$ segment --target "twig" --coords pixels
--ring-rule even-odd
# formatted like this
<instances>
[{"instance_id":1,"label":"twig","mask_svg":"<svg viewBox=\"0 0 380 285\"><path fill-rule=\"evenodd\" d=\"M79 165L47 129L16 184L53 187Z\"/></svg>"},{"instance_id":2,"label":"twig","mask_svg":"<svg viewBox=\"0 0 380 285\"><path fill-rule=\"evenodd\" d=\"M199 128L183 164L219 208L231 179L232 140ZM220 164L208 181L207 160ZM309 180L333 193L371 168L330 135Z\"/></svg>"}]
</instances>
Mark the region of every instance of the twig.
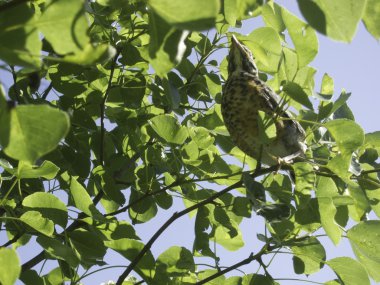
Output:
<instances>
[{"instance_id":1,"label":"twig","mask_svg":"<svg viewBox=\"0 0 380 285\"><path fill-rule=\"evenodd\" d=\"M20 239L22 235L23 234L19 233L17 234L11 239L7 241L7 242L0 246L0 248L8 247L10 245L18 241L19 237Z\"/></svg>"},{"instance_id":2,"label":"twig","mask_svg":"<svg viewBox=\"0 0 380 285\"><path fill-rule=\"evenodd\" d=\"M44 90L41 96L41 99L46 100L47 97L50 91L51 91L53 87L53 83L51 82L48 87Z\"/></svg>"},{"instance_id":3,"label":"twig","mask_svg":"<svg viewBox=\"0 0 380 285\"><path fill-rule=\"evenodd\" d=\"M176 220L192 211L197 209L207 204L212 203L216 199L234 189L243 185L241 180L215 194L204 200L190 207L179 212L175 212L158 230L151 238L142 249L138 254L132 261L125 271L120 275L115 285L121 285L125 279L133 270L137 265L141 259L150 249L154 243L163 232ZM274 165L274 166L264 169L255 172L252 176L254 178L262 175L268 173L275 171L278 167L278 165Z\"/></svg>"},{"instance_id":4,"label":"twig","mask_svg":"<svg viewBox=\"0 0 380 285\"><path fill-rule=\"evenodd\" d=\"M157 195L166 191L174 187L180 186L185 184L201 182L205 181L209 182L213 180L223 179L230 178L234 176L240 175L246 172L251 172L249 171L245 171L241 172L235 173L229 175L225 175L207 178L205 179L180 180L175 181L172 183L162 188L155 191L147 192L144 195L137 199L131 202L127 205L116 211L106 214L104 215L107 216L113 216L121 213L126 211L133 206L137 204L146 198ZM130 183L120 182L122 181L116 181L116 182L129 185L128 184Z\"/></svg>"},{"instance_id":5,"label":"twig","mask_svg":"<svg viewBox=\"0 0 380 285\"><path fill-rule=\"evenodd\" d=\"M100 163L103 167L104 165L104 148L105 140L104 142L105 130L104 122L105 116L105 105L107 101L112 85L112 82L117 60L120 54L120 50L117 50L117 51L112 61L111 65L110 74L108 82L107 88L103 97L103 99L100 105L100 122L101 126L100 133L100 144L99 157Z\"/></svg>"},{"instance_id":6,"label":"twig","mask_svg":"<svg viewBox=\"0 0 380 285\"><path fill-rule=\"evenodd\" d=\"M258 253L254 255L251 253L249 257L241 261L214 274L194 284L199 285L204 284L218 277L223 275L244 265L251 263L252 261L261 259L261 257L275 248L276 247L270 247L266 244Z\"/></svg>"}]
</instances>

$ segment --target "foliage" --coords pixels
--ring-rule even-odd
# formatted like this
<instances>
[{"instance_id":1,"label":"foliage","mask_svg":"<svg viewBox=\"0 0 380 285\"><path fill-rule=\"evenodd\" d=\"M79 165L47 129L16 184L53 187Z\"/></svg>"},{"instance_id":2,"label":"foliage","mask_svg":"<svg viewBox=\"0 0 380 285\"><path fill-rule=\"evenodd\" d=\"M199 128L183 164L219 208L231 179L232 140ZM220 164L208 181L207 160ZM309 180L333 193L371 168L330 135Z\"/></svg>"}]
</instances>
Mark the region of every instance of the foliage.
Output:
<instances>
[{"instance_id":1,"label":"foliage","mask_svg":"<svg viewBox=\"0 0 380 285\"><path fill-rule=\"evenodd\" d=\"M368 213L380 217L380 189L379 170L380 132L364 134L346 103L350 95L343 92L334 100L334 80L325 73L319 93L315 91L315 69L309 65L318 53L317 31L339 41L351 42L359 22L363 20L368 30L375 38L379 38L380 12L377 1L335 0L297 0L306 23L273 1L247 0L194 0L182 1L160 0L33 0L1 0L0 5L0 54L2 73L11 75L13 82L8 90L0 89L1 190L0 195L1 229L6 232L7 241L0 246L0 284L14 284L18 278L26 284L79 284L87 271L99 266L107 273L103 259L107 252L115 251L126 259L116 284L273 284L278 284L262 258L273 256L280 250L292 254L295 273L309 275L330 266L338 277L325 284L369 284L370 280L380 281L379 220L367 220ZM231 33L252 17L262 17L265 24L245 36L235 33L253 52L263 79L285 99L307 132L308 152L306 161L283 166L283 170L295 171L295 184L290 179L287 172L277 172L279 166L261 167L232 144L222 120L220 108L222 86L227 76L225 52ZM230 251L242 248L245 240L239 227L244 219L264 219L267 230L256 237L261 249L232 265L220 258L214 248L215 243ZM195 221L193 249L172 245L156 257L151 251L164 231L189 213ZM140 240L134 225L158 220L159 210L172 212L174 198L183 199L183 207L175 212L146 243ZM323 243L318 239L323 233L336 245L345 237L349 239L357 259L342 256L328 260ZM39 247L42 251L21 265L17 254L32 247ZM224 274L250 263L257 265L243 276L237 270L227 278ZM54 268L38 270L38 265L48 260L54 260ZM209 257L211 269L199 264L200 257Z\"/></svg>"}]
</instances>

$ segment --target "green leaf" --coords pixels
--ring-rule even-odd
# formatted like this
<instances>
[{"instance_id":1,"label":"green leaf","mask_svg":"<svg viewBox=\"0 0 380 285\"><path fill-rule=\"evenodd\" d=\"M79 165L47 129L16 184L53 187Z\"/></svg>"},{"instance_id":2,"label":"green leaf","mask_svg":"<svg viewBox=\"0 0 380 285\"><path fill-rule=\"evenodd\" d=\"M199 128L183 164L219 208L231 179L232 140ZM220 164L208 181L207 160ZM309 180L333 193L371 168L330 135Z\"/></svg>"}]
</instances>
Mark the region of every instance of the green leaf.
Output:
<instances>
[{"instance_id":1,"label":"green leaf","mask_svg":"<svg viewBox=\"0 0 380 285\"><path fill-rule=\"evenodd\" d=\"M78 182L76 177L69 176L67 173L63 173L65 174L62 174L62 178L68 183L70 187L70 191L75 207L82 211L87 215L90 217L93 217L98 219L102 219L103 217L93 203L93 202L90 196L84 187Z\"/></svg>"},{"instance_id":2,"label":"green leaf","mask_svg":"<svg viewBox=\"0 0 380 285\"><path fill-rule=\"evenodd\" d=\"M63 62L70 63L78 65L78 64L83 65L90 65L96 63L104 63L116 55L116 49L108 44L100 44L95 46L88 42L81 51L77 51L74 55L67 55L62 59L49 58L52 61Z\"/></svg>"},{"instance_id":3,"label":"green leaf","mask_svg":"<svg viewBox=\"0 0 380 285\"><path fill-rule=\"evenodd\" d=\"M136 240L127 238L115 240L105 242L105 245L121 254L122 256L131 261L135 259L142 249L143 249L144 245L141 241ZM138 274L146 280L152 279L155 273L154 267L155 263L154 257L149 250L141 259L134 269Z\"/></svg>"},{"instance_id":4,"label":"green leaf","mask_svg":"<svg viewBox=\"0 0 380 285\"><path fill-rule=\"evenodd\" d=\"M372 35L375 39L379 39L380 37L380 2L376 0L367 0L366 2L366 6L365 11L363 17L363 21L366 27L366 28Z\"/></svg>"},{"instance_id":5,"label":"green leaf","mask_svg":"<svg viewBox=\"0 0 380 285\"><path fill-rule=\"evenodd\" d=\"M295 51L286 47L283 47L283 63L285 70L287 81L291 82L295 79L298 69L298 62L297 55Z\"/></svg>"},{"instance_id":6,"label":"green leaf","mask_svg":"<svg viewBox=\"0 0 380 285\"><path fill-rule=\"evenodd\" d=\"M133 223L144 223L150 220L155 217L158 211L157 206L153 197L146 197L141 201L131 206L128 210L129 215ZM138 199L144 195L137 191L132 191L130 198L130 202L138 200Z\"/></svg>"},{"instance_id":7,"label":"green leaf","mask_svg":"<svg viewBox=\"0 0 380 285\"><path fill-rule=\"evenodd\" d=\"M316 176L313 167L310 163L304 162L298 162L293 164L293 167L296 179L295 183L296 183L295 191L296 191L305 195L310 195L311 190L313 190L315 185Z\"/></svg>"},{"instance_id":8,"label":"green leaf","mask_svg":"<svg viewBox=\"0 0 380 285\"><path fill-rule=\"evenodd\" d=\"M243 247L244 245L242 234L238 226L235 221L231 220L230 222L237 232L233 234L230 227L228 228L224 226L219 226L216 228L213 240L222 246L226 249L230 251L235 251Z\"/></svg>"},{"instance_id":9,"label":"green leaf","mask_svg":"<svg viewBox=\"0 0 380 285\"><path fill-rule=\"evenodd\" d=\"M370 285L370 283L367 272L361 264L355 260L348 257L337 257L326 262L330 266L343 282L343 284L348 285L358 285L356 284Z\"/></svg>"},{"instance_id":10,"label":"green leaf","mask_svg":"<svg viewBox=\"0 0 380 285\"><path fill-rule=\"evenodd\" d=\"M255 30L249 34L246 38L240 37L246 46L252 51L256 61L259 69L264 72L275 73L278 69L278 65L280 61L282 48L281 44L281 40L277 32L273 28L269 27L263 27Z\"/></svg>"},{"instance_id":11,"label":"green leaf","mask_svg":"<svg viewBox=\"0 0 380 285\"><path fill-rule=\"evenodd\" d=\"M54 232L54 224L50 219L46 218L44 218L40 212L36 211L26 211L20 218L21 221L35 230L47 236L52 236Z\"/></svg>"},{"instance_id":12,"label":"green leaf","mask_svg":"<svg viewBox=\"0 0 380 285\"><path fill-rule=\"evenodd\" d=\"M150 33L149 54L149 61L155 70L158 76L162 77L181 61L186 49L185 41L189 33L188 31L177 30L168 25L168 23L158 15L152 12L150 14L149 28Z\"/></svg>"},{"instance_id":13,"label":"green leaf","mask_svg":"<svg viewBox=\"0 0 380 285\"><path fill-rule=\"evenodd\" d=\"M333 197L338 195L338 191L334 182L331 178L325 177L320 177L317 187L316 193L318 201L321 223L328 236L333 242L335 245L338 244L341 238L341 230L339 226L336 222L334 218L337 210L333 202Z\"/></svg>"},{"instance_id":14,"label":"green leaf","mask_svg":"<svg viewBox=\"0 0 380 285\"><path fill-rule=\"evenodd\" d=\"M369 210L370 206L368 199L361 186L352 184L348 184L348 190L349 194L354 200L354 205L351 205L347 208L349 208L351 218L352 218L356 221L360 221L366 214ZM368 190L371 191L373 190Z\"/></svg>"},{"instance_id":15,"label":"green leaf","mask_svg":"<svg viewBox=\"0 0 380 285\"><path fill-rule=\"evenodd\" d=\"M14 249L1 247L3 248L0 248L0 283L3 285L11 285L16 284L16 282L21 272L21 267L19 259L17 253Z\"/></svg>"},{"instance_id":16,"label":"green leaf","mask_svg":"<svg viewBox=\"0 0 380 285\"><path fill-rule=\"evenodd\" d=\"M180 145L184 143L188 136L188 133L186 127L181 126L178 122L173 116L167 115L159 115L154 117L148 121L150 125L157 134L168 143L178 144Z\"/></svg>"},{"instance_id":17,"label":"green leaf","mask_svg":"<svg viewBox=\"0 0 380 285\"><path fill-rule=\"evenodd\" d=\"M55 178L60 168L50 161L45 161L39 166L34 166L27 163L21 161L17 170L17 174L16 174L19 179L32 178L38 178L42 177L46 179L50 180Z\"/></svg>"},{"instance_id":18,"label":"green leaf","mask_svg":"<svg viewBox=\"0 0 380 285\"><path fill-rule=\"evenodd\" d=\"M309 64L315 57L318 51L318 39L316 34L314 30L308 25L292 14L288 11L282 7L282 17L296 50L298 58L298 67L300 68L305 66Z\"/></svg>"},{"instance_id":19,"label":"green leaf","mask_svg":"<svg viewBox=\"0 0 380 285\"><path fill-rule=\"evenodd\" d=\"M38 244L40 244L48 254L57 259L62 260L68 263L72 268L76 268L78 266L79 262L79 261L73 250L68 246L64 244L62 244L59 240L42 236L39 236L37 239Z\"/></svg>"},{"instance_id":20,"label":"green leaf","mask_svg":"<svg viewBox=\"0 0 380 285\"><path fill-rule=\"evenodd\" d=\"M63 228L65 228L67 223L68 216L68 212L65 204L59 198L52 194L48 193L40 192L36 192L24 198L22 205L27 208L30 208L30 210L38 211L43 217L48 219L59 225Z\"/></svg>"},{"instance_id":21,"label":"green leaf","mask_svg":"<svg viewBox=\"0 0 380 285\"><path fill-rule=\"evenodd\" d=\"M263 6L262 7L262 13L263 19L266 25L271 27L273 28L279 33L283 32L286 28L284 22L282 18L281 8L282 7L277 4L273 2L268 2Z\"/></svg>"},{"instance_id":22,"label":"green leaf","mask_svg":"<svg viewBox=\"0 0 380 285\"><path fill-rule=\"evenodd\" d=\"M336 119L338 120L327 121L324 125L328 130L333 137L343 155L348 154L350 155L361 146L364 142L364 132L362 128L357 124L353 121L345 119Z\"/></svg>"},{"instance_id":23,"label":"green leaf","mask_svg":"<svg viewBox=\"0 0 380 285\"><path fill-rule=\"evenodd\" d=\"M218 273L219 272L215 269L208 269L198 272L198 280L200 281L206 278ZM210 282L212 285L217 284L225 284L225 279L227 278L223 275L221 275L214 279ZM245 283L244 285L246 285Z\"/></svg>"},{"instance_id":24,"label":"green leaf","mask_svg":"<svg viewBox=\"0 0 380 285\"><path fill-rule=\"evenodd\" d=\"M261 285L275 285L278 284L274 282L273 279L267 276L259 274L248 274L243 276L242 285L256 285L254 284ZM223 283L218 283L221 284L225 284Z\"/></svg>"},{"instance_id":25,"label":"green leaf","mask_svg":"<svg viewBox=\"0 0 380 285\"><path fill-rule=\"evenodd\" d=\"M183 1L161 0L149 0L148 3L151 8L171 25L183 30L203 30L211 28L215 26L215 20L220 8L220 2L216 0L210 0L206 1L200 0Z\"/></svg>"},{"instance_id":26,"label":"green leaf","mask_svg":"<svg viewBox=\"0 0 380 285\"><path fill-rule=\"evenodd\" d=\"M89 38L87 34L88 24L85 14L84 5L84 0L66 0L64 1L51 1L46 7L36 24L36 25L41 31L52 46L56 53L62 55L79 52L83 50L87 43L89 43Z\"/></svg>"},{"instance_id":27,"label":"green leaf","mask_svg":"<svg viewBox=\"0 0 380 285\"><path fill-rule=\"evenodd\" d=\"M236 0L224 0L223 3L223 7L224 11L223 11L225 18L225 19L231 26L235 26L237 18L238 18L237 5L238 4Z\"/></svg>"},{"instance_id":28,"label":"green leaf","mask_svg":"<svg viewBox=\"0 0 380 285\"><path fill-rule=\"evenodd\" d=\"M305 0L298 0L299 7L303 15L310 25L319 32L332 38L333 39L346 42L350 42L353 38L356 32L358 24L363 14L366 1L346 0L337 0L333 1L327 0L317 0L313 1Z\"/></svg>"},{"instance_id":29,"label":"green leaf","mask_svg":"<svg viewBox=\"0 0 380 285\"><path fill-rule=\"evenodd\" d=\"M262 111L258 111L258 119L259 135L261 142L266 143L272 141L276 138L277 134L276 125L275 127L275 122L271 116Z\"/></svg>"},{"instance_id":30,"label":"green leaf","mask_svg":"<svg viewBox=\"0 0 380 285\"><path fill-rule=\"evenodd\" d=\"M380 233L380 221L369 221L361 222L354 226L347 232L347 236L350 240L350 242L356 246L356 249L360 251L360 253L368 258L377 262L380 262L380 245L379 241Z\"/></svg>"},{"instance_id":31,"label":"green leaf","mask_svg":"<svg viewBox=\"0 0 380 285\"><path fill-rule=\"evenodd\" d=\"M297 83L291 82L287 82L283 87L283 89L287 96L288 96L293 100L301 104L311 110L313 109L313 106L306 93Z\"/></svg>"},{"instance_id":32,"label":"green leaf","mask_svg":"<svg viewBox=\"0 0 380 285\"><path fill-rule=\"evenodd\" d=\"M365 134L365 143L363 146L363 147L376 149L379 154L380 152L380 131L378 131L374 132Z\"/></svg>"},{"instance_id":33,"label":"green leaf","mask_svg":"<svg viewBox=\"0 0 380 285\"><path fill-rule=\"evenodd\" d=\"M9 112L9 121L2 117L2 124L7 127L0 128L0 141L6 154L15 159L28 161L33 164L35 160L55 149L61 139L65 137L69 129L69 116L64 112L46 105L21 105L13 108Z\"/></svg>"},{"instance_id":34,"label":"green leaf","mask_svg":"<svg viewBox=\"0 0 380 285\"><path fill-rule=\"evenodd\" d=\"M311 237L304 241L295 244L290 247L294 255L293 262L295 273L300 274L311 274L317 272L324 266L324 262L326 259L326 253L324 248L320 242L315 237Z\"/></svg>"},{"instance_id":35,"label":"green leaf","mask_svg":"<svg viewBox=\"0 0 380 285\"><path fill-rule=\"evenodd\" d=\"M10 8L0 12L0 58L9 64L32 67L39 67L41 64L41 60L40 56L42 43L39 38L39 32L32 24L34 21L34 13L27 3L21 3Z\"/></svg>"},{"instance_id":36,"label":"green leaf","mask_svg":"<svg viewBox=\"0 0 380 285\"><path fill-rule=\"evenodd\" d=\"M44 285L46 284L41 276L34 270L27 270L22 272L19 279L26 285Z\"/></svg>"},{"instance_id":37,"label":"green leaf","mask_svg":"<svg viewBox=\"0 0 380 285\"><path fill-rule=\"evenodd\" d=\"M356 245L355 243L351 242L351 244L353 251L355 255L359 261L365 268L372 279L379 283L380 279L380 271L378 270L380 267L380 262L378 262L368 257L364 254L361 251Z\"/></svg>"},{"instance_id":38,"label":"green leaf","mask_svg":"<svg viewBox=\"0 0 380 285\"><path fill-rule=\"evenodd\" d=\"M101 238L95 233L83 230L75 230L75 231L68 233L71 243L77 254L78 254L82 264L84 263L91 265L96 264L96 262L102 260L106 252L106 248Z\"/></svg>"},{"instance_id":39,"label":"green leaf","mask_svg":"<svg viewBox=\"0 0 380 285\"><path fill-rule=\"evenodd\" d=\"M334 93L334 81L332 77L331 77L326 73L325 73L322 79L321 90L320 92L322 96L323 95L332 96Z\"/></svg>"},{"instance_id":40,"label":"green leaf","mask_svg":"<svg viewBox=\"0 0 380 285\"><path fill-rule=\"evenodd\" d=\"M329 117L333 114L345 104L350 97L352 93L346 93L343 91L340 95L338 99L334 102L326 101L328 102L322 102L319 107L319 113L318 115L321 120ZM329 95L325 97L321 93L319 97L320 98L324 99L323 100L330 98L331 96Z\"/></svg>"},{"instance_id":41,"label":"green leaf","mask_svg":"<svg viewBox=\"0 0 380 285\"><path fill-rule=\"evenodd\" d=\"M193 255L189 250L183 247L176 246L172 246L164 252L158 256L156 263L156 270L167 272L171 277L176 275L172 273L178 273L195 272L195 267Z\"/></svg>"}]
</instances>

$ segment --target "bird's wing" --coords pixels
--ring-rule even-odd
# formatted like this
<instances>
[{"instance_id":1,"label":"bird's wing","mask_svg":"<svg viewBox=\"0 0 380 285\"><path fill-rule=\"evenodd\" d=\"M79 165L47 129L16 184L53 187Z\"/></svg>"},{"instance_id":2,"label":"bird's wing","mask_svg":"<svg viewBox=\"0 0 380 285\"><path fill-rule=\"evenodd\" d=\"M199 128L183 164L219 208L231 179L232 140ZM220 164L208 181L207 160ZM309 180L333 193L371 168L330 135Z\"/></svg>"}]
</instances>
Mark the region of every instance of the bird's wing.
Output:
<instances>
[{"instance_id":1,"label":"bird's wing","mask_svg":"<svg viewBox=\"0 0 380 285\"><path fill-rule=\"evenodd\" d=\"M292 114L288 111L283 109L281 105L280 96L277 94L268 86L263 81L256 77L252 76L255 85L263 91L258 93L264 97L264 98L274 113L278 114L279 117L282 117L291 120L284 120L284 124L289 126L291 127L295 127L299 133L303 136L305 136L305 131L298 121L294 120L294 118Z\"/></svg>"}]
</instances>

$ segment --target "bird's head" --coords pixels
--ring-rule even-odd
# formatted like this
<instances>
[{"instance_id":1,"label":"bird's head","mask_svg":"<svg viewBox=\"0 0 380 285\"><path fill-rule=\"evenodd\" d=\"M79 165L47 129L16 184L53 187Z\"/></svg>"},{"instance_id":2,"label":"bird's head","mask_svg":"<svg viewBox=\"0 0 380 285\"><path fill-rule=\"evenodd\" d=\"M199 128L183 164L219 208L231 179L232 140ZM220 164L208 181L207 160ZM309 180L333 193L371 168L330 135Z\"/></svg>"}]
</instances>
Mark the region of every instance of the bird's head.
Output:
<instances>
[{"instance_id":1,"label":"bird's head","mask_svg":"<svg viewBox=\"0 0 380 285\"><path fill-rule=\"evenodd\" d=\"M235 73L246 72L258 76L258 70L253 58L251 51L244 45L239 42L234 35L232 35L229 55L228 60L228 72L229 76Z\"/></svg>"}]
</instances>

